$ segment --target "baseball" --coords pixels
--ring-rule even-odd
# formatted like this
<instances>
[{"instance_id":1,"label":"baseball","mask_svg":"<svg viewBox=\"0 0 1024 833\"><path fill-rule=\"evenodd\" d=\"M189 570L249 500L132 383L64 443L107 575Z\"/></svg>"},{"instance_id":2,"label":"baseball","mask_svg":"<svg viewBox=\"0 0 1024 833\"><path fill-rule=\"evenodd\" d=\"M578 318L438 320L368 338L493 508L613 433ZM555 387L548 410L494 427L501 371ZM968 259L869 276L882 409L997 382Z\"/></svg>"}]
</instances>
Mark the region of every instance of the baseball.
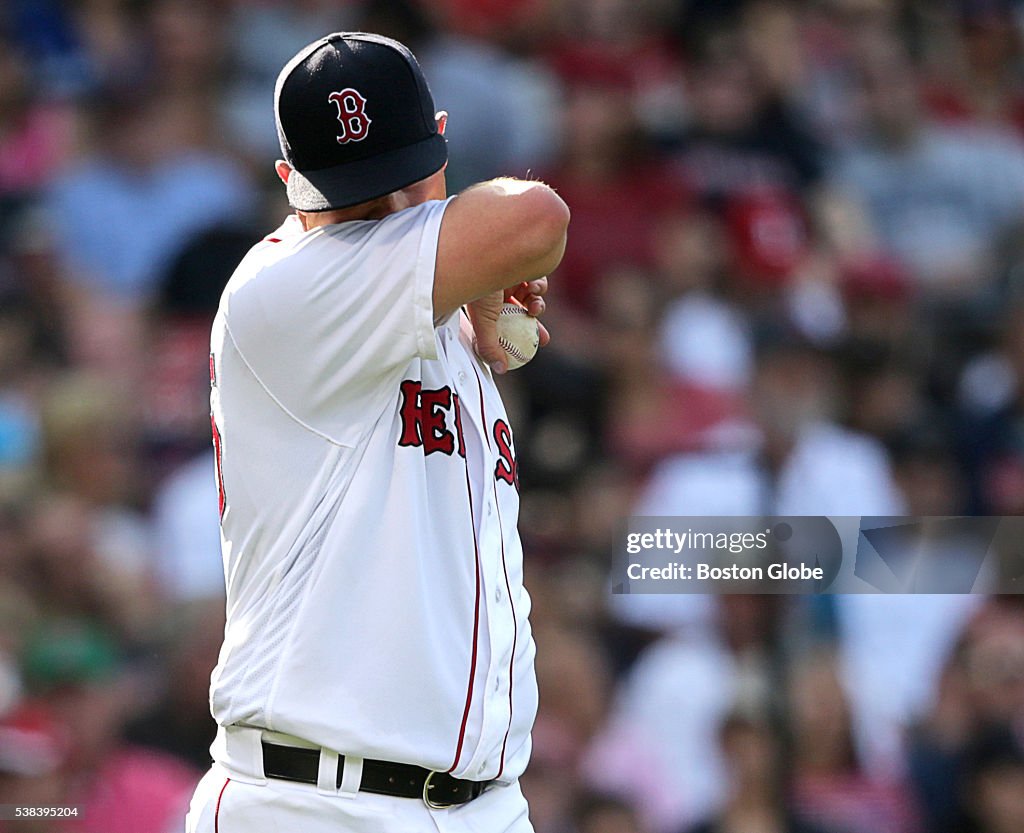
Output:
<instances>
[{"instance_id":1,"label":"baseball","mask_svg":"<svg viewBox=\"0 0 1024 833\"><path fill-rule=\"evenodd\" d=\"M537 320L529 315L524 307L516 303L506 302L501 309L497 324L498 341L508 356L508 369L513 370L527 364L535 355L539 346L539 326Z\"/></svg>"}]
</instances>

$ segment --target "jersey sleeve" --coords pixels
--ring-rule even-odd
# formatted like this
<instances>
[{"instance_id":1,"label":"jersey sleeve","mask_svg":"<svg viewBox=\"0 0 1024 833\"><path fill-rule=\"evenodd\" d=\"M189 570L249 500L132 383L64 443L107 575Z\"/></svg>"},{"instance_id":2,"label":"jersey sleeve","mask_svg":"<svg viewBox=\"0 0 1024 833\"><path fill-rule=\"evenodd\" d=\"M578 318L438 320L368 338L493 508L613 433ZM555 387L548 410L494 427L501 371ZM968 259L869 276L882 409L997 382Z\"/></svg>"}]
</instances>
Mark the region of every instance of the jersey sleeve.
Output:
<instances>
[{"instance_id":1,"label":"jersey sleeve","mask_svg":"<svg viewBox=\"0 0 1024 833\"><path fill-rule=\"evenodd\" d=\"M293 244L295 250L259 270L230 294L226 315L227 330L243 360L268 394L295 419L339 445L353 446L398 393L401 376L413 358L437 359L432 298L437 247L441 221L448 201L431 201L375 221L361 221L328 227Z\"/></svg>"}]
</instances>

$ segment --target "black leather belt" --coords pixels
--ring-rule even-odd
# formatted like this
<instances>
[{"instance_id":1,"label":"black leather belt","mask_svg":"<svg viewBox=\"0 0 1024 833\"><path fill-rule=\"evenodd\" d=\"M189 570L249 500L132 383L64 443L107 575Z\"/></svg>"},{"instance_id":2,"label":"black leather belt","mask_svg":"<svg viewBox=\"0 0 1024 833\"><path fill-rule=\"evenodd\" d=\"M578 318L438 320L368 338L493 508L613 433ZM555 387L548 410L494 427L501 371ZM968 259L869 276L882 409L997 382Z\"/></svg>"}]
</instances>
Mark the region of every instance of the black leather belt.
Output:
<instances>
[{"instance_id":1,"label":"black leather belt","mask_svg":"<svg viewBox=\"0 0 1024 833\"><path fill-rule=\"evenodd\" d=\"M444 772L435 772L415 765L364 759L359 790L397 797L422 798L431 808L441 808L468 803L480 795L493 781L482 782L458 779ZM320 750L285 746L262 741L264 773L269 777L315 785L318 781ZM341 787L345 757L339 754L335 788Z\"/></svg>"}]
</instances>

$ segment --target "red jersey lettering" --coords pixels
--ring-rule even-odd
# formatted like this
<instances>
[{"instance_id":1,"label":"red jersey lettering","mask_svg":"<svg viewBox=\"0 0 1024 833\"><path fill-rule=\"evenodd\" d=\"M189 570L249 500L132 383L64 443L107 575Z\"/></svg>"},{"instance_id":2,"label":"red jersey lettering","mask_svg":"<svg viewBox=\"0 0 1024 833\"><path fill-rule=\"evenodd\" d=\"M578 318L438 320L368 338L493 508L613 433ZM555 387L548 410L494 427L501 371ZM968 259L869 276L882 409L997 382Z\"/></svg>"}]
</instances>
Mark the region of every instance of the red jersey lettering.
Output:
<instances>
[{"instance_id":1,"label":"red jersey lettering","mask_svg":"<svg viewBox=\"0 0 1024 833\"><path fill-rule=\"evenodd\" d=\"M425 456L437 452L450 456L455 451L456 437L447 427L447 414L454 406L456 427L459 434L459 454L464 456L460 408L457 397L447 386L437 390L424 390L420 382L412 380L406 380L401 383L401 403L399 407L401 430L398 445L406 447L423 447Z\"/></svg>"},{"instance_id":2,"label":"red jersey lettering","mask_svg":"<svg viewBox=\"0 0 1024 833\"><path fill-rule=\"evenodd\" d=\"M493 435L498 448L499 458L495 468L495 478L514 486L519 490L518 473L518 467L513 451L511 429L504 420L499 419L494 423Z\"/></svg>"}]
</instances>

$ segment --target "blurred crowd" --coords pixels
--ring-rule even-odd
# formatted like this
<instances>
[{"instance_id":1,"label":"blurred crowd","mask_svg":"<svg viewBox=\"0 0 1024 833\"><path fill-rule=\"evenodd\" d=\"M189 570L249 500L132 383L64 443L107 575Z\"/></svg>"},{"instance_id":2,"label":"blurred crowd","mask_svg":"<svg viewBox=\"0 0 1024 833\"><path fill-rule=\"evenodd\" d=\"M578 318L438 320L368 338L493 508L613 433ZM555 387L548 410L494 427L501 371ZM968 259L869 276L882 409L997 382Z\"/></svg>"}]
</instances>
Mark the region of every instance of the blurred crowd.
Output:
<instances>
[{"instance_id":1,"label":"blurred crowd","mask_svg":"<svg viewBox=\"0 0 1024 833\"><path fill-rule=\"evenodd\" d=\"M289 210L274 175L273 79L298 47L329 31L359 28L395 36L413 47L449 120L449 192L497 175L540 177L557 188L574 212L566 258L551 281L548 349L503 381L520 463L527 584L533 596L541 698L532 764L523 780L537 833L1021 833L1024 829L1024 605L1014 597L950 596L610 596L606 580L618 523L629 514L1015 515L1024 509L1024 1L977 0L6 0L0 7L0 804L80 807L76 819L0 822L3 833L165 833L178 830L213 734L206 695L223 628L223 585L208 414L207 339L221 289L241 255Z\"/></svg>"}]
</instances>

